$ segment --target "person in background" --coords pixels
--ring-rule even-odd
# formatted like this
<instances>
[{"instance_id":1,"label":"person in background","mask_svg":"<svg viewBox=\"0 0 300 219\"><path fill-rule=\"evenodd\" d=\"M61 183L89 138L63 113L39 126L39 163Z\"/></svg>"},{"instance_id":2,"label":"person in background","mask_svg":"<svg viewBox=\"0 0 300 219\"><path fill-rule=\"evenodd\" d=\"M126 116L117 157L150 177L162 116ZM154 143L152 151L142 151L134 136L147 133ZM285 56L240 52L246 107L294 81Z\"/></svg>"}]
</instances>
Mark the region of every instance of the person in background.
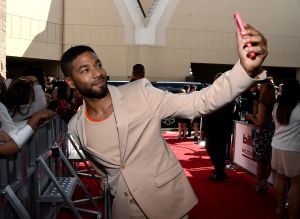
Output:
<instances>
[{"instance_id":1,"label":"person in background","mask_svg":"<svg viewBox=\"0 0 300 219\"><path fill-rule=\"evenodd\" d=\"M0 79L0 133L1 131L0 139L4 141L2 141L2 145L0 151L1 154L9 154L16 153L31 136L38 125L46 120L53 118L55 112L48 110L43 109L35 112L32 112L30 117L26 120L15 122L10 115L6 106L9 96L5 86L4 81ZM21 98L26 99L21 92Z\"/></svg>"},{"instance_id":2,"label":"person in background","mask_svg":"<svg viewBox=\"0 0 300 219\"><path fill-rule=\"evenodd\" d=\"M198 118L194 118L191 123L192 129L193 127L194 135L193 140L197 142L198 144L199 142L201 133L199 133L200 123L200 121L201 117L196 117ZM190 93L191 93L197 90L197 86L195 85L191 85L190 88Z\"/></svg>"},{"instance_id":3,"label":"person in background","mask_svg":"<svg viewBox=\"0 0 300 219\"><path fill-rule=\"evenodd\" d=\"M186 140L187 138L188 132L187 134L188 129L187 124L189 120L190 119L182 118L178 117L180 118L176 118L176 120L178 124L178 140ZM185 85L184 88L186 89L180 89L178 93L185 94L187 93L187 90L189 90L189 85Z\"/></svg>"},{"instance_id":4,"label":"person in background","mask_svg":"<svg viewBox=\"0 0 300 219\"><path fill-rule=\"evenodd\" d=\"M47 108L56 111L59 116L67 123L68 123L71 118L77 111L79 106L78 106L76 93L71 92L68 86L65 81L57 81L54 86L52 93L52 100L49 104ZM72 99L75 98L76 98L76 99Z\"/></svg>"},{"instance_id":5,"label":"person in background","mask_svg":"<svg viewBox=\"0 0 300 219\"><path fill-rule=\"evenodd\" d=\"M253 157L256 162L256 183L252 189L256 192L265 192L267 189L267 181L271 173L271 141L274 134L274 124L272 118L272 110L275 103L276 94L274 85L268 79L259 85L259 93L257 109L257 114L246 114L245 119L251 121L255 126L253 130L252 139L254 149L254 153Z\"/></svg>"},{"instance_id":6,"label":"person in background","mask_svg":"<svg viewBox=\"0 0 300 219\"><path fill-rule=\"evenodd\" d=\"M78 111L80 107L83 103L83 98L82 96L77 89L70 89L69 103L71 104L71 108L73 112L72 113L73 115Z\"/></svg>"},{"instance_id":7,"label":"person in background","mask_svg":"<svg viewBox=\"0 0 300 219\"><path fill-rule=\"evenodd\" d=\"M36 78L38 82L39 85L41 85L43 91L45 92L46 90L46 78L44 72L42 68L38 67L31 66L31 67L26 68L22 76L23 77L32 76Z\"/></svg>"},{"instance_id":8,"label":"person in background","mask_svg":"<svg viewBox=\"0 0 300 219\"><path fill-rule=\"evenodd\" d=\"M15 153L19 150L22 146L30 137L39 124L44 121L52 118L56 114L52 111L48 110L44 110L36 112L32 115L30 119L21 122L15 123L10 116L6 107L3 103L7 102L6 101L6 87L3 80L0 79L0 140L2 141L0 147L0 153L5 155Z\"/></svg>"},{"instance_id":9,"label":"person in background","mask_svg":"<svg viewBox=\"0 0 300 219\"><path fill-rule=\"evenodd\" d=\"M181 119L181 121L185 123L184 127L185 126L187 130L187 137L191 137L192 128L191 125L191 120L189 119ZM183 88L185 92L186 94L187 92L187 94L191 92L191 86L187 84L185 84ZM186 139L185 137L184 139Z\"/></svg>"},{"instance_id":10,"label":"person in background","mask_svg":"<svg viewBox=\"0 0 300 219\"><path fill-rule=\"evenodd\" d=\"M34 132L38 125L45 121L53 118L55 114L52 110L42 110L33 114L31 118L26 121L17 124L13 122L6 109L4 105L0 102L0 120L1 124L0 133L0 154L7 155L12 154L17 152L21 149L23 145L31 136Z\"/></svg>"},{"instance_id":11,"label":"person in background","mask_svg":"<svg viewBox=\"0 0 300 219\"><path fill-rule=\"evenodd\" d=\"M21 77L16 79L12 81L8 89L6 101L6 105L8 109L10 114L14 121L18 122L29 118L36 112L46 108L47 107L47 103L44 91L43 90L36 77L32 76Z\"/></svg>"},{"instance_id":12,"label":"person in background","mask_svg":"<svg viewBox=\"0 0 300 219\"><path fill-rule=\"evenodd\" d=\"M256 84L252 86L238 98L237 105L236 113L235 118L244 122L245 122L245 115L248 114L256 115L258 106L257 108L259 94L258 85ZM253 124L252 122L248 120L247 122L251 124Z\"/></svg>"},{"instance_id":13,"label":"person in background","mask_svg":"<svg viewBox=\"0 0 300 219\"><path fill-rule=\"evenodd\" d=\"M145 77L145 69L143 65L141 64L135 64L133 67L132 72L131 80L130 80L131 82Z\"/></svg>"},{"instance_id":14,"label":"person in background","mask_svg":"<svg viewBox=\"0 0 300 219\"><path fill-rule=\"evenodd\" d=\"M221 108L209 114L203 116L203 128L202 126L203 135L206 140L206 148L211 160L214 167L214 170L212 174L208 179L212 181L220 181L226 178L227 176L225 172L225 167L226 149L230 148L231 142L231 136L233 129L233 119L235 107L235 101L231 101L231 102L227 104ZM219 73L215 76L215 80L220 77L223 73Z\"/></svg>"},{"instance_id":15,"label":"person in background","mask_svg":"<svg viewBox=\"0 0 300 219\"><path fill-rule=\"evenodd\" d=\"M274 170L275 178L274 188L276 193L277 203L277 213L285 216L285 206L286 194L288 194L287 201L288 199L288 219L300 219L300 142L300 83L294 79L292 80L288 80L282 85L282 89L278 103L275 104L272 115L275 125L275 132L272 141L272 169ZM290 180L290 185L287 187L288 179Z\"/></svg>"}]
</instances>

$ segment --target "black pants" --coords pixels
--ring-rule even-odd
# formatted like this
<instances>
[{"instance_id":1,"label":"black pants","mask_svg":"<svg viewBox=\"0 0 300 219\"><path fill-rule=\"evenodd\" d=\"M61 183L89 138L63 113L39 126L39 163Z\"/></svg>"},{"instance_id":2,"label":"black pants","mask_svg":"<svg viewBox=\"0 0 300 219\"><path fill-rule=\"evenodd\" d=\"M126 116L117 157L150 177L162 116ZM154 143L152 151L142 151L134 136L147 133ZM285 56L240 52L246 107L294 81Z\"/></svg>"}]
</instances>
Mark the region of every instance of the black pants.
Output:
<instances>
[{"instance_id":1,"label":"black pants","mask_svg":"<svg viewBox=\"0 0 300 219\"><path fill-rule=\"evenodd\" d=\"M215 169L215 173L221 175L225 173L224 171L226 154L226 149L228 145L230 146L231 133L225 133L220 134L216 132L212 133L207 133L206 138L206 148L212 162Z\"/></svg>"}]
</instances>

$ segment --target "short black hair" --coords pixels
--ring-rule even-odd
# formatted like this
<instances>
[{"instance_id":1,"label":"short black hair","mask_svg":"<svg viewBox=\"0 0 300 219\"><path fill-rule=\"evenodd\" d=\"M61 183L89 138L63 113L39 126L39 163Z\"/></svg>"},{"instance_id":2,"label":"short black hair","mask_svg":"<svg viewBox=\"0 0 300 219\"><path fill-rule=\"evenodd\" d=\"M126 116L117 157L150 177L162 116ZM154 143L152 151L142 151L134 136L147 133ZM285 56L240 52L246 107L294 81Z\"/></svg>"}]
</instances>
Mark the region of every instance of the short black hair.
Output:
<instances>
[{"instance_id":1,"label":"short black hair","mask_svg":"<svg viewBox=\"0 0 300 219\"><path fill-rule=\"evenodd\" d=\"M24 113L21 106L29 103L29 98L33 91L33 87L32 82L30 82L21 78L15 78L10 84L7 90L6 99L6 105L8 109L12 112L12 118L15 114L16 113L20 113L21 115L25 115L29 112L29 108L28 107L28 111Z\"/></svg>"},{"instance_id":2,"label":"short black hair","mask_svg":"<svg viewBox=\"0 0 300 219\"><path fill-rule=\"evenodd\" d=\"M60 62L60 66L64 76L69 77L71 76L72 68L71 64L74 60L78 56L85 52L89 52L94 53L96 54L94 50L90 47L85 45L77 45L79 46L74 46L65 51L61 58Z\"/></svg>"},{"instance_id":3,"label":"short black hair","mask_svg":"<svg viewBox=\"0 0 300 219\"><path fill-rule=\"evenodd\" d=\"M141 64L136 64L133 66L132 75L140 77L144 77L145 75L145 69L143 65Z\"/></svg>"}]
</instances>

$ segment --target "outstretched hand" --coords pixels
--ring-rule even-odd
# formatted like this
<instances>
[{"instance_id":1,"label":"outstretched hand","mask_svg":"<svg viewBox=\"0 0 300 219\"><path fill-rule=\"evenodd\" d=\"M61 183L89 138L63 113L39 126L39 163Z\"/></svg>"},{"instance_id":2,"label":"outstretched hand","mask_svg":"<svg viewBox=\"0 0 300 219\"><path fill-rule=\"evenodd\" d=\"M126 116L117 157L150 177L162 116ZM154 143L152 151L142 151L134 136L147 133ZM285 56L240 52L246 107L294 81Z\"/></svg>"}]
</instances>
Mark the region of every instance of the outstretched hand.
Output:
<instances>
[{"instance_id":1,"label":"outstretched hand","mask_svg":"<svg viewBox=\"0 0 300 219\"><path fill-rule=\"evenodd\" d=\"M55 112L51 110L45 109L46 110L41 110L33 114L32 117L28 120L28 124L34 129L41 123L47 120L48 120L52 119L55 115Z\"/></svg>"},{"instance_id":2,"label":"outstretched hand","mask_svg":"<svg viewBox=\"0 0 300 219\"><path fill-rule=\"evenodd\" d=\"M268 53L267 46L267 39L258 31L248 24L246 24L245 27L245 31L237 31L237 41L238 53L240 60L241 64L244 68L250 77L254 77L261 72L260 68L262 64ZM253 58L250 58L249 53L253 52L257 55ZM246 47L247 43L251 43L252 47L250 48Z\"/></svg>"}]
</instances>

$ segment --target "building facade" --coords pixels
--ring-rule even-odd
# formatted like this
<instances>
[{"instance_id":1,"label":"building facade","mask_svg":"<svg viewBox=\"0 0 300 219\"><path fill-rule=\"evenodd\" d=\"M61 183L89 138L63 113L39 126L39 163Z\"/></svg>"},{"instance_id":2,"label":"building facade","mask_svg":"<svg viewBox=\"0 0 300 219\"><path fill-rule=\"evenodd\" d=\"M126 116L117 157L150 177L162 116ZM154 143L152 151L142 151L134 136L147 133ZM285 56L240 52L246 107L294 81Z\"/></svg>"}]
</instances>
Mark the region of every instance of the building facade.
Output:
<instances>
[{"instance_id":1,"label":"building facade","mask_svg":"<svg viewBox=\"0 0 300 219\"><path fill-rule=\"evenodd\" d=\"M218 65L233 65L238 59L236 49L235 25L232 16L235 11L239 11L245 20L264 33L268 39L269 55L264 64L269 67L283 68L295 72L296 77L300 78L300 27L300 16L298 12L300 8L300 2L296 0L283 1L279 0L266 1L252 0L251 5L246 1L240 1L230 0L222 3L209 0L112 0L25 0L5 0L1 0L1 27L1 34L6 33L6 37L1 39L1 54L6 54L7 71L13 75L20 74L27 65L34 65L43 68L46 75L62 77L58 64L63 51L74 45L83 44L89 45L95 49L103 63L111 79L116 80L127 80L131 74L132 66L137 63L142 63L146 69L146 76L153 81L162 80L183 81L190 73L191 63ZM218 72L208 72L197 69L196 74L209 74Z\"/></svg>"}]
</instances>

